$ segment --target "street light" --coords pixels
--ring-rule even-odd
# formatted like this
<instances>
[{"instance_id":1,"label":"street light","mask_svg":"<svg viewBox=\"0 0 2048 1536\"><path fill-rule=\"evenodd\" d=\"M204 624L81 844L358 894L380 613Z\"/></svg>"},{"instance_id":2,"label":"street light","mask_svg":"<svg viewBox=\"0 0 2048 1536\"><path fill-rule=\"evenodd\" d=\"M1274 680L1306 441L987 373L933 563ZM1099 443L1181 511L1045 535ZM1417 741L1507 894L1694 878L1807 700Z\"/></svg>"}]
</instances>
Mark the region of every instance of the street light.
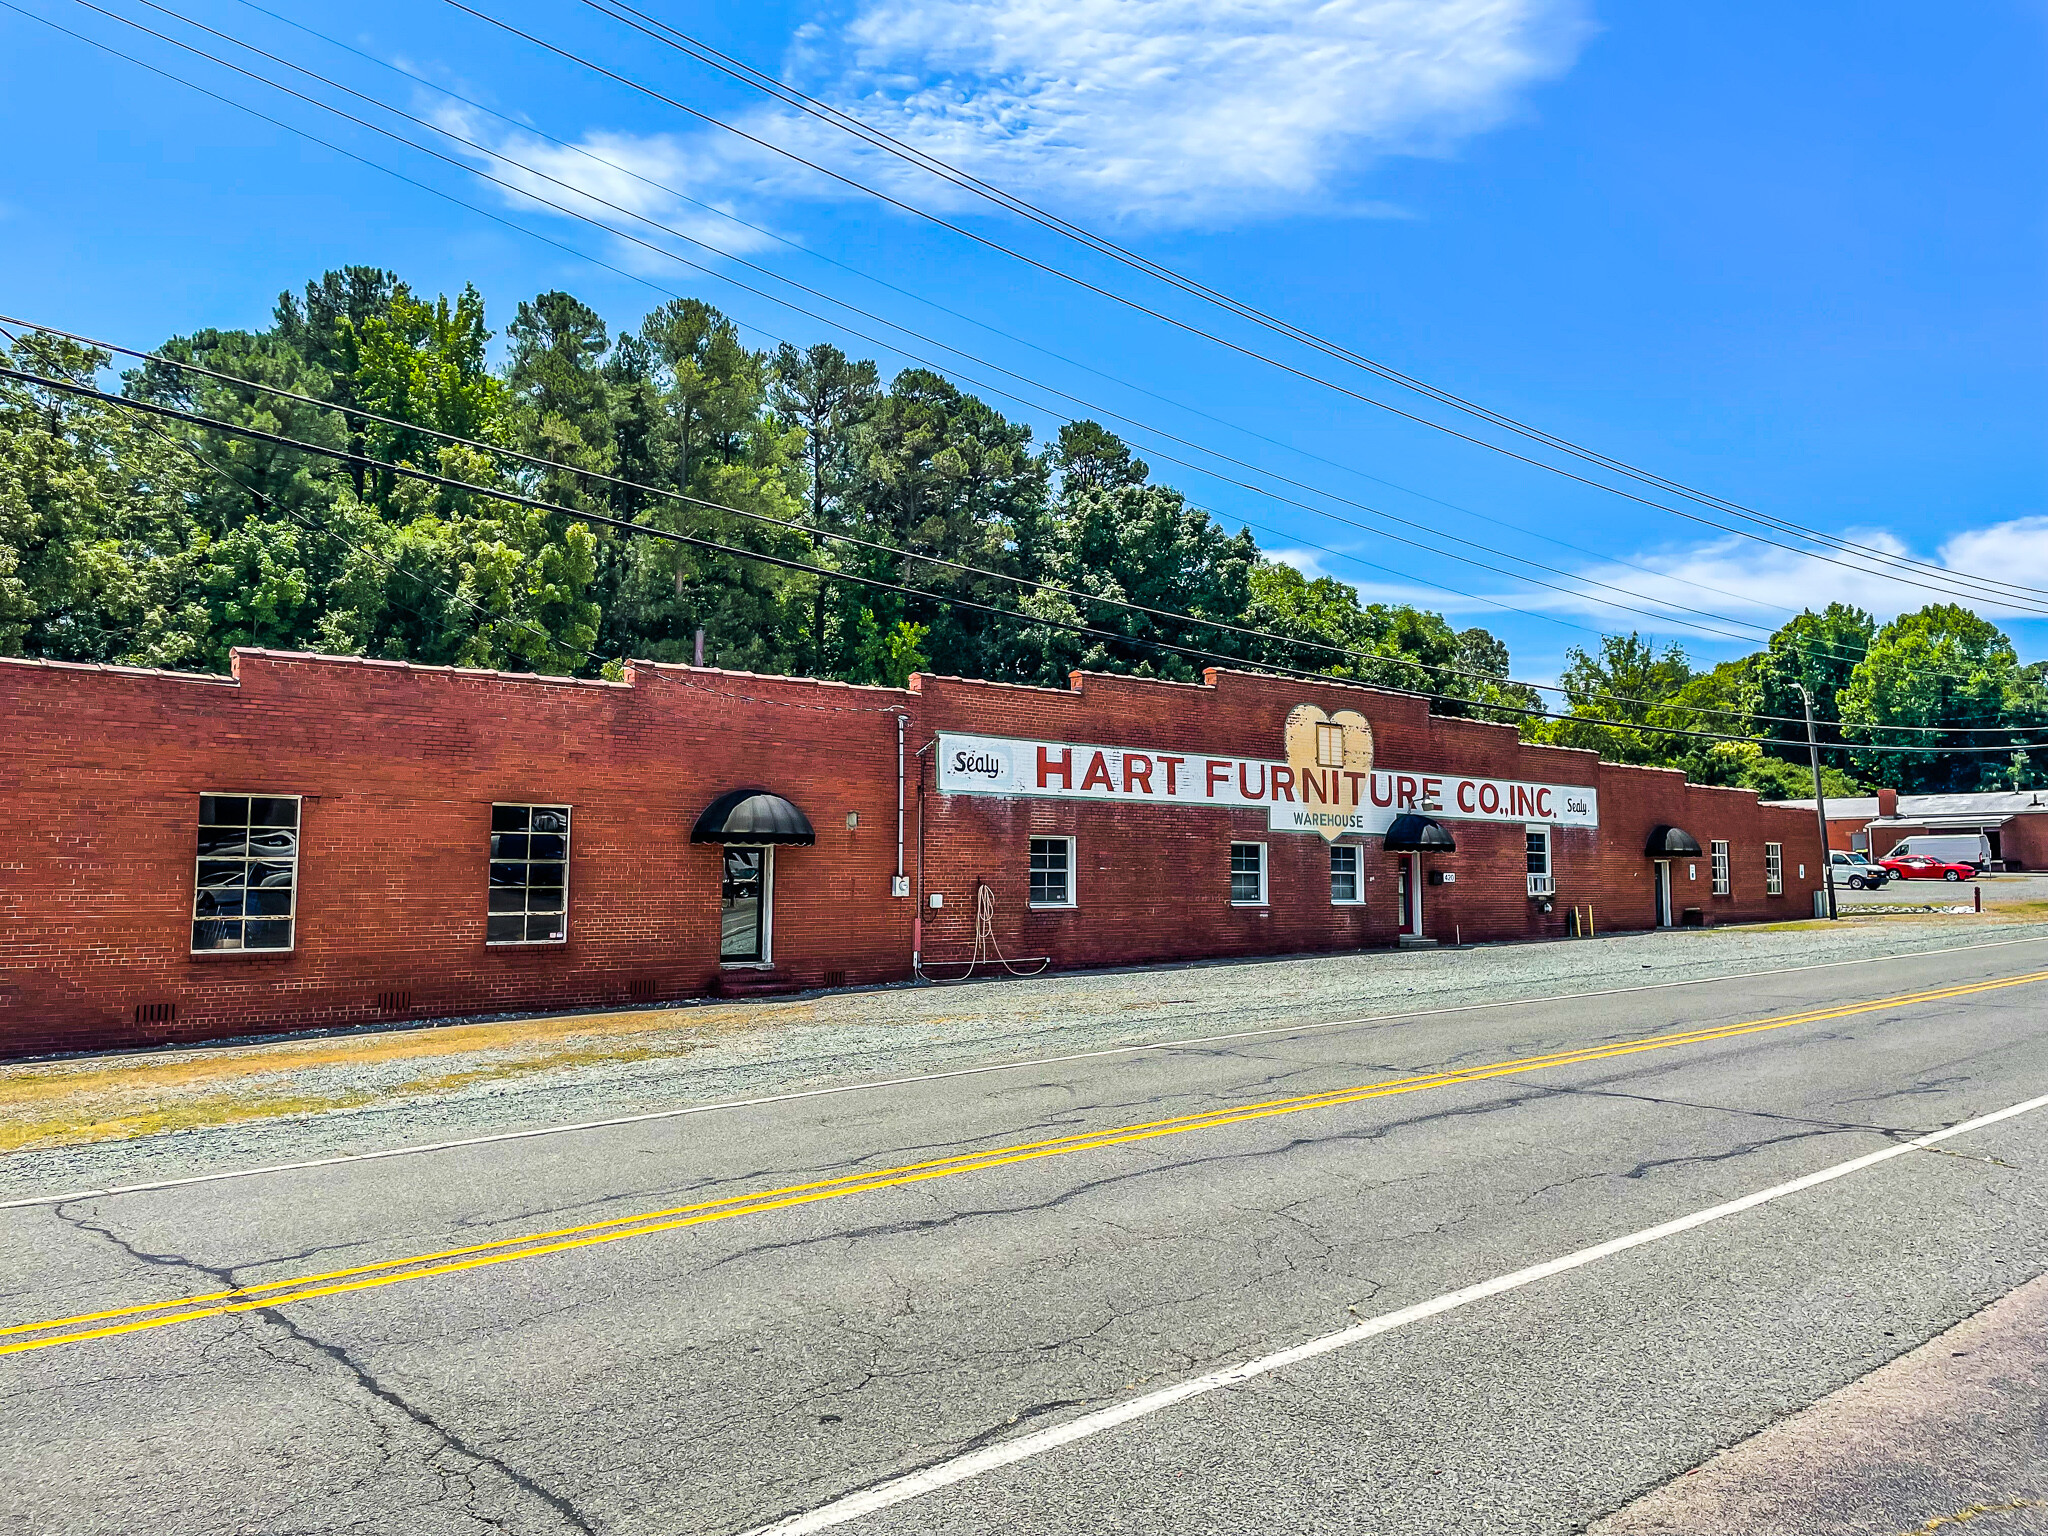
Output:
<instances>
[{"instance_id":1,"label":"street light","mask_svg":"<svg viewBox=\"0 0 2048 1536\"><path fill-rule=\"evenodd\" d=\"M1820 839L1823 884L1826 895L1827 917L1832 921L1838 918L1835 889L1833 883L1823 782L1810 694L1803 682L1796 682L1792 685L1800 692L1803 703L1815 792L1816 813Z\"/></svg>"}]
</instances>

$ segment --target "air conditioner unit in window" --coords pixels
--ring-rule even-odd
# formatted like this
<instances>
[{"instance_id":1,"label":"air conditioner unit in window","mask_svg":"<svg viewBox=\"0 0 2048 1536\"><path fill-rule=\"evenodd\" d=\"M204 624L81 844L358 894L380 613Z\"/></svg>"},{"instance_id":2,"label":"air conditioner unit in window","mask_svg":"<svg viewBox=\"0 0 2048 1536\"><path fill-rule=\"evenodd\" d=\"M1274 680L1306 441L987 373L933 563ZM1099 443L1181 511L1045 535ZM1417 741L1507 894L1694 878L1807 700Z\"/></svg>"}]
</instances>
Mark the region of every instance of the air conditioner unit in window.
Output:
<instances>
[{"instance_id":1,"label":"air conditioner unit in window","mask_svg":"<svg viewBox=\"0 0 2048 1536\"><path fill-rule=\"evenodd\" d=\"M1527 879L1527 895L1532 898L1553 896L1555 892L1554 877L1546 874L1528 874Z\"/></svg>"}]
</instances>

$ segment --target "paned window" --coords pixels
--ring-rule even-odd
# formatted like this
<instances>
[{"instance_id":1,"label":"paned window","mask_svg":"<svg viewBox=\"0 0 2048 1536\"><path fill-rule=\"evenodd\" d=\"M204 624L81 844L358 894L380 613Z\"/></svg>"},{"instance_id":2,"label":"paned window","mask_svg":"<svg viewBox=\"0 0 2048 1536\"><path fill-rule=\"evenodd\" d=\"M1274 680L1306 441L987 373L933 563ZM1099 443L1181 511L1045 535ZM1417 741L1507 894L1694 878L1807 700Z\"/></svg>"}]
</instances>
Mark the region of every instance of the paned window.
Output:
<instances>
[{"instance_id":1,"label":"paned window","mask_svg":"<svg viewBox=\"0 0 2048 1536\"><path fill-rule=\"evenodd\" d=\"M1235 905L1266 905L1266 886L1265 845L1260 843L1232 843L1230 849L1230 902Z\"/></svg>"},{"instance_id":2,"label":"paned window","mask_svg":"<svg viewBox=\"0 0 2048 1536\"><path fill-rule=\"evenodd\" d=\"M1333 904L1356 904L1360 899L1359 850L1356 845L1339 843L1330 846L1331 900Z\"/></svg>"},{"instance_id":3,"label":"paned window","mask_svg":"<svg viewBox=\"0 0 2048 1536\"><path fill-rule=\"evenodd\" d=\"M1549 826L1530 826L1526 828L1526 871L1529 876L1547 877L1552 874Z\"/></svg>"},{"instance_id":4,"label":"paned window","mask_svg":"<svg viewBox=\"0 0 2048 1536\"><path fill-rule=\"evenodd\" d=\"M1074 905L1073 862L1073 839L1062 837L1033 837L1029 844L1029 904L1035 907L1062 907Z\"/></svg>"},{"instance_id":5,"label":"paned window","mask_svg":"<svg viewBox=\"0 0 2048 1536\"><path fill-rule=\"evenodd\" d=\"M1342 727L1334 723L1318 723L1315 728L1317 766L1322 767L1342 767L1344 763Z\"/></svg>"},{"instance_id":6,"label":"paned window","mask_svg":"<svg viewBox=\"0 0 2048 1536\"><path fill-rule=\"evenodd\" d=\"M566 943L567 866L571 810L566 806L496 804L492 808L486 941L491 944Z\"/></svg>"},{"instance_id":7,"label":"paned window","mask_svg":"<svg viewBox=\"0 0 2048 1536\"><path fill-rule=\"evenodd\" d=\"M200 797L192 936L193 951L279 951L293 949L301 803L298 797L206 794Z\"/></svg>"},{"instance_id":8,"label":"paned window","mask_svg":"<svg viewBox=\"0 0 2048 1536\"><path fill-rule=\"evenodd\" d=\"M1712 893L1717 896L1729 896L1731 889L1730 846L1727 840L1713 840L1710 845L1712 880Z\"/></svg>"},{"instance_id":9,"label":"paned window","mask_svg":"<svg viewBox=\"0 0 2048 1536\"><path fill-rule=\"evenodd\" d=\"M1782 844L1768 841L1765 845L1765 874L1767 895L1777 896L1783 894L1783 875Z\"/></svg>"}]
</instances>

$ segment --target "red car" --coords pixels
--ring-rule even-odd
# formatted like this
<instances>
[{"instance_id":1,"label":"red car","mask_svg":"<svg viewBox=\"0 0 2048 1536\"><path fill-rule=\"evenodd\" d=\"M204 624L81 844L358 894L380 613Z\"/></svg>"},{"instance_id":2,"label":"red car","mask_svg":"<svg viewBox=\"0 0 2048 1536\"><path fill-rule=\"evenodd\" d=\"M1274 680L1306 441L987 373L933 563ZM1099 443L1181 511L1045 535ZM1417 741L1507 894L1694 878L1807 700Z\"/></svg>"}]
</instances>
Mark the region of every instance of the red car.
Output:
<instances>
[{"instance_id":1,"label":"red car","mask_svg":"<svg viewBox=\"0 0 2048 1536\"><path fill-rule=\"evenodd\" d=\"M1878 863L1899 879L1940 879L1950 882L1975 879L1978 872L1973 865L1942 860L1929 855L1921 854L1882 859Z\"/></svg>"}]
</instances>

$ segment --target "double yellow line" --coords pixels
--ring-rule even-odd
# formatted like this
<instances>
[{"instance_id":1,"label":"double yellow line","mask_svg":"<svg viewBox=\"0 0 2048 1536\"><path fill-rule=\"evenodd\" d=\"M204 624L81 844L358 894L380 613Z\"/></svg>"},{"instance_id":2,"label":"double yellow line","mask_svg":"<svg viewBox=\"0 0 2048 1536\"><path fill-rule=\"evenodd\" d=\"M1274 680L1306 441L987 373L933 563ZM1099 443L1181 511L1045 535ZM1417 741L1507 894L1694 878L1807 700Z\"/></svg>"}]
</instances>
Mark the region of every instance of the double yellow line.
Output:
<instances>
[{"instance_id":1,"label":"double yellow line","mask_svg":"<svg viewBox=\"0 0 2048 1536\"><path fill-rule=\"evenodd\" d=\"M350 1268L145 1304L0 1328L0 1355L28 1352L433 1277L1018 1163L1385 1097L1725 1039L1868 1013L1924 1004L2048 980L2048 970L1678 1033L1640 1038L1238 1106L880 1169Z\"/></svg>"}]
</instances>

